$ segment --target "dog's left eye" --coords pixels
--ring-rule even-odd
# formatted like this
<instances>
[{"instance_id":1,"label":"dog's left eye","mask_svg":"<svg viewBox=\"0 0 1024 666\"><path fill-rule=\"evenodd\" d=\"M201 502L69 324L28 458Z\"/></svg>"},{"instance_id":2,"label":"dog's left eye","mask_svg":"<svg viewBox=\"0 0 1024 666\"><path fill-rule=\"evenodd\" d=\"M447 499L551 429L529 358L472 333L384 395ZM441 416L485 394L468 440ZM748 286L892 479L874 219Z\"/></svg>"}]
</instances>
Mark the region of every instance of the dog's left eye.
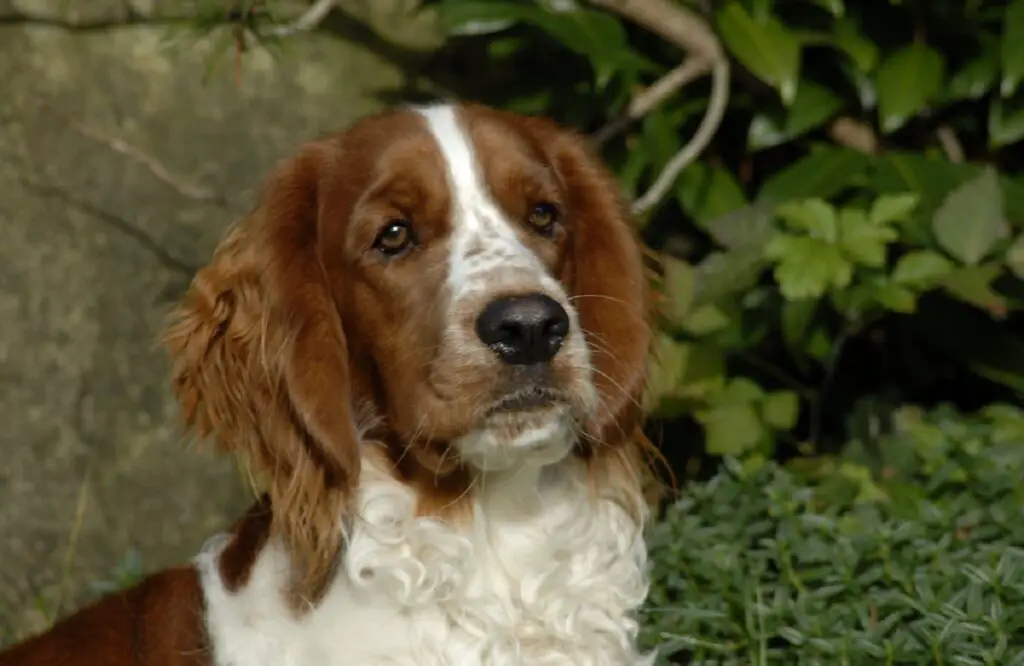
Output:
<instances>
[{"instance_id":1,"label":"dog's left eye","mask_svg":"<svg viewBox=\"0 0 1024 666\"><path fill-rule=\"evenodd\" d=\"M528 222L532 228L545 235L551 235L558 220L558 210L554 204L543 202L534 206L528 217Z\"/></svg>"},{"instance_id":2,"label":"dog's left eye","mask_svg":"<svg viewBox=\"0 0 1024 666\"><path fill-rule=\"evenodd\" d=\"M408 220L401 219L391 221L382 228L375 240L374 247L382 253L388 256L398 255L415 243L415 236Z\"/></svg>"}]
</instances>

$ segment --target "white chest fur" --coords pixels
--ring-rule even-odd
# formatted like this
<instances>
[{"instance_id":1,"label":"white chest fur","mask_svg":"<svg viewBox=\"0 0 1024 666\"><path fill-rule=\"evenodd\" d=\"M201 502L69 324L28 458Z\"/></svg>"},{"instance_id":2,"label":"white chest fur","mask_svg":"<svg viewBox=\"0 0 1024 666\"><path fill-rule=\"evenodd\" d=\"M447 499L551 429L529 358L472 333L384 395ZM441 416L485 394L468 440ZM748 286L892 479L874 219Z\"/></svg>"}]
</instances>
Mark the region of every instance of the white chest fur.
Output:
<instances>
[{"instance_id":1,"label":"white chest fur","mask_svg":"<svg viewBox=\"0 0 1024 666\"><path fill-rule=\"evenodd\" d=\"M548 468L481 480L471 524L456 527L431 518L416 518L414 493L385 474L368 457L362 478L358 517L349 534L344 567L320 605L299 618L288 610L281 592L288 561L283 550L272 543L262 551L246 587L232 595L221 585L215 564L222 542L211 543L197 559L207 603L207 621L216 666L632 666L651 662L635 651L636 621L632 615L647 593L646 552L640 528L624 508L588 488L581 468L574 460Z\"/></svg>"}]
</instances>

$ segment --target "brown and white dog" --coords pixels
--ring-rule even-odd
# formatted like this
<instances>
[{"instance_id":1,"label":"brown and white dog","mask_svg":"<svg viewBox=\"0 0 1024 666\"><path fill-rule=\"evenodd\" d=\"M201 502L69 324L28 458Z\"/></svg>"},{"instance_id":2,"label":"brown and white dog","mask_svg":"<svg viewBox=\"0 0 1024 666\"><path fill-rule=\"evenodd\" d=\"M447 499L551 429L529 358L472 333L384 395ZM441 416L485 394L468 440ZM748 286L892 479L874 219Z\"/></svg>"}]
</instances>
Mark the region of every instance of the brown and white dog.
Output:
<instances>
[{"instance_id":1,"label":"brown and white dog","mask_svg":"<svg viewBox=\"0 0 1024 666\"><path fill-rule=\"evenodd\" d=\"M437 105L399 108L360 120L344 131L307 145L272 175L259 207L227 236L175 312L165 338L173 358L173 385L189 426L247 460L268 491L230 533L213 538L190 565L157 573L129 590L104 599L0 655L0 666L614 666L648 664L636 648L637 612L648 591L642 483L647 469L639 408L649 342L647 286L640 251L615 180L576 136L550 122L472 105Z\"/></svg>"}]
</instances>

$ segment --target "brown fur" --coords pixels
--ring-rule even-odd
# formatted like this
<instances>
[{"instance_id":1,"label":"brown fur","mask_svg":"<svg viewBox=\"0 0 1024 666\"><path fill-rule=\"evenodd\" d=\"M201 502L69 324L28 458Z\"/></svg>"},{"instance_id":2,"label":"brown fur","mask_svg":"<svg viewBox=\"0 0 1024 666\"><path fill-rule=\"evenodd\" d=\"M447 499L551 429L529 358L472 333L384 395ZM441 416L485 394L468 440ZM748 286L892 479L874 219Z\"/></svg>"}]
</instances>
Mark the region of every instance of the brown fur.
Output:
<instances>
[{"instance_id":1,"label":"brown fur","mask_svg":"<svg viewBox=\"0 0 1024 666\"><path fill-rule=\"evenodd\" d=\"M211 664L203 620L204 604L197 573L193 568L175 568L153 575L131 589L102 599L59 622L46 633L26 641L0 654L0 666L207 666Z\"/></svg>"}]
</instances>

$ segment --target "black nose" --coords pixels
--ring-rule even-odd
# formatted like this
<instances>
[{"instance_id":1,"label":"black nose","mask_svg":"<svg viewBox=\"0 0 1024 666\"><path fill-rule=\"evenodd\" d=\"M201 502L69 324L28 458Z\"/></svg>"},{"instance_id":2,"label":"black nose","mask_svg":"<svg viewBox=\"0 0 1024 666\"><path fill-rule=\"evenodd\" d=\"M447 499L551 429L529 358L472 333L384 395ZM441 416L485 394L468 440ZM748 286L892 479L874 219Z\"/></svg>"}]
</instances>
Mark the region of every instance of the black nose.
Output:
<instances>
[{"instance_id":1,"label":"black nose","mask_svg":"<svg viewBox=\"0 0 1024 666\"><path fill-rule=\"evenodd\" d=\"M570 324L568 315L560 304L546 295L538 293L518 296L503 297L488 304L477 318L476 329L479 339L488 346L506 363L512 365L526 365L550 361L555 356L568 333Z\"/></svg>"}]
</instances>

